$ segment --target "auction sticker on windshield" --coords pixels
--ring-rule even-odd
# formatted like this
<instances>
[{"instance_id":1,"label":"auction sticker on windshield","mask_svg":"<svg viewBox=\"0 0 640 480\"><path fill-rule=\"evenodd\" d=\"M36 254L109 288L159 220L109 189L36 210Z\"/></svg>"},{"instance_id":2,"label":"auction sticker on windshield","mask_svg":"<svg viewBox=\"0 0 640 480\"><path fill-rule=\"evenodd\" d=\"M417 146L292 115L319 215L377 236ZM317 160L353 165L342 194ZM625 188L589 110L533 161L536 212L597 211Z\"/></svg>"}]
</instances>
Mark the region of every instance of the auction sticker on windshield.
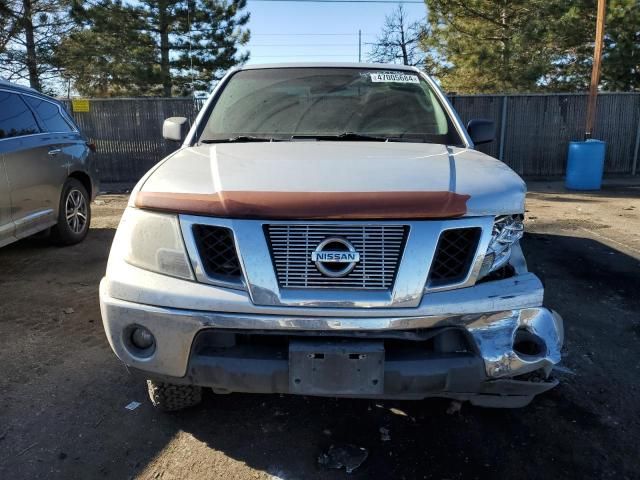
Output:
<instances>
[{"instance_id":1,"label":"auction sticker on windshield","mask_svg":"<svg viewBox=\"0 0 640 480\"><path fill-rule=\"evenodd\" d=\"M371 73L371 82L384 82L407 83L413 83L418 84L419 80L418 76L414 75L410 75L401 73L387 72L378 72L374 73Z\"/></svg>"}]
</instances>

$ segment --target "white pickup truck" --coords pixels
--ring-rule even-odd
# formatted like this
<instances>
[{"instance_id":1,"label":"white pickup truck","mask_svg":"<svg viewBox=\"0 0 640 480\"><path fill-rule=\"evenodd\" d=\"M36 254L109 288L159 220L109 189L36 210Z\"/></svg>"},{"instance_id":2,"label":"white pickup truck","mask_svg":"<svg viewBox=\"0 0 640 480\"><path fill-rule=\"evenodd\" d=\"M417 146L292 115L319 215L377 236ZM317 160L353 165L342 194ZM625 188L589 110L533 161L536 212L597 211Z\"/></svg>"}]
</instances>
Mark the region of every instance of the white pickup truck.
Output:
<instances>
[{"instance_id":1,"label":"white pickup truck","mask_svg":"<svg viewBox=\"0 0 640 480\"><path fill-rule=\"evenodd\" d=\"M416 68L393 65L359 64L258 65L233 70L220 82L188 132L186 118L169 118L162 127L165 138L182 142L182 147L159 163L136 185L116 234L99 294L104 327L113 351L131 369L146 377L153 405L167 411L198 404L203 386L217 393L248 392L400 399L444 397L492 407L519 407L558 383L549 374L562 357L563 329L561 316L543 306L543 287L538 277L528 272L519 243L523 233L525 184L507 165L474 149L474 145L493 140L495 133L492 122L473 119L465 128L436 83Z\"/></svg>"}]
</instances>

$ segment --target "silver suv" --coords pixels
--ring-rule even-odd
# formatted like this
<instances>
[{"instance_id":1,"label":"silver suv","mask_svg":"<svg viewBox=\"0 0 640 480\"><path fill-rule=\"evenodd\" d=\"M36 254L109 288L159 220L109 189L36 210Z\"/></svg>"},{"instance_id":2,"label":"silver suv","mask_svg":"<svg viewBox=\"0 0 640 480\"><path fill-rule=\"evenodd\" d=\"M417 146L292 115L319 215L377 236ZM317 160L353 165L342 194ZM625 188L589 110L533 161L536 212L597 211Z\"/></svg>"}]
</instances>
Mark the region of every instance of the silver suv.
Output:
<instances>
[{"instance_id":1,"label":"silver suv","mask_svg":"<svg viewBox=\"0 0 640 480\"><path fill-rule=\"evenodd\" d=\"M69 245L82 241L88 232L91 216L90 203L98 191L97 174L91 153L93 146L89 144L76 125L59 102L34 90L0 81L0 246L51 228L52 239L58 244Z\"/></svg>"},{"instance_id":2,"label":"silver suv","mask_svg":"<svg viewBox=\"0 0 640 480\"><path fill-rule=\"evenodd\" d=\"M435 82L416 68L373 64L311 64L244 67L229 73L215 90L187 135L185 118L170 118L163 124L165 138L183 141L182 147L153 168L136 186L116 234L99 294L104 327L113 350L124 363L147 378L153 405L169 411L198 403L204 386L220 394L234 392L286 393L306 395L414 399L437 396L469 401L481 406L518 407L557 384L549 373L562 357L563 329L561 316L543 307L543 285L527 268L519 242L523 232L525 184L507 165L474 149L474 145L494 139L493 123L477 119L464 127Z\"/></svg>"}]
</instances>

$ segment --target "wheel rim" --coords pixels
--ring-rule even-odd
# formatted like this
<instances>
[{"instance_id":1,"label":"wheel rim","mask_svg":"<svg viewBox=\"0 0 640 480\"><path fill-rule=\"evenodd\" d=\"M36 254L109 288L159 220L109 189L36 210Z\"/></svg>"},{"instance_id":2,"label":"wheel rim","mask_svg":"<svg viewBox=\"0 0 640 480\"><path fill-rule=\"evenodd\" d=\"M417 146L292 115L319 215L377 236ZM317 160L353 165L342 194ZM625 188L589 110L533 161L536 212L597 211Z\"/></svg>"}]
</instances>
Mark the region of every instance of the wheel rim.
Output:
<instances>
[{"instance_id":1,"label":"wheel rim","mask_svg":"<svg viewBox=\"0 0 640 480\"><path fill-rule=\"evenodd\" d=\"M68 194L65 202L66 218L67 223L71 231L76 234L81 233L85 228L87 224L87 215L88 211L86 199L82 193L76 189L72 189Z\"/></svg>"}]
</instances>

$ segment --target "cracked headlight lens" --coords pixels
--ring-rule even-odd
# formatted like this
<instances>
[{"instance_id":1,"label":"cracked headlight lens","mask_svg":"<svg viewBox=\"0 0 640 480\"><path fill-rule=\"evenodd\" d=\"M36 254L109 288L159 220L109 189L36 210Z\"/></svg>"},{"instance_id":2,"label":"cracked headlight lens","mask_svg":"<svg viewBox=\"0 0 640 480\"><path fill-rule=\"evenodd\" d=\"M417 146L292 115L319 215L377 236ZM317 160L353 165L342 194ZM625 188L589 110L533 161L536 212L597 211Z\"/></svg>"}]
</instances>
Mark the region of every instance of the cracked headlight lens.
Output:
<instances>
[{"instance_id":1,"label":"cracked headlight lens","mask_svg":"<svg viewBox=\"0 0 640 480\"><path fill-rule=\"evenodd\" d=\"M125 210L114 240L114 246L120 249L118 253L128 263L140 268L167 275L192 280L193 276L182 237L178 220L176 215L151 212L130 207Z\"/></svg>"},{"instance_id":2,"label":"cracked headlight lens","mask_svg":"<svg viewBox=\"0 0 640 480\"><path fill-rule=\"evenodd\" d=\"M495 218L491 239L480 272L479 279L494 271L499 269L507 264L510 258L512 246L520 240L524 233L523 214L517 214L513 215L502 215Z\"/></svg>"}]
</instances>

